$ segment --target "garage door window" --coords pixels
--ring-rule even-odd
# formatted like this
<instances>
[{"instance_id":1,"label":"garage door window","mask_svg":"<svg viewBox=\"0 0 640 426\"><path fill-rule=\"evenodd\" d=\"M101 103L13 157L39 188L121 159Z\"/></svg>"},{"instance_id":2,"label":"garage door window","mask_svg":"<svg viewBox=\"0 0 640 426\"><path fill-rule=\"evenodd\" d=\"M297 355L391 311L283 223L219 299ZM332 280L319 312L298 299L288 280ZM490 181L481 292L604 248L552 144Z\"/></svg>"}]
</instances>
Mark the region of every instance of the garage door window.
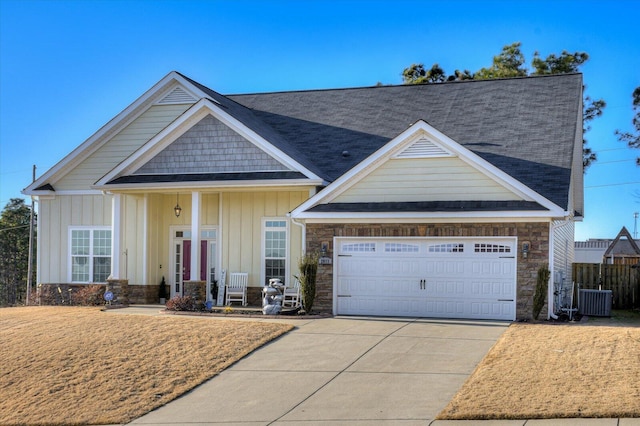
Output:
<instances>
[{"instance_id":1,"label":"garage door window","mask_svg":"<svg viewBox=\"0 0 640 426\"><path fill-rule=\"evenodd\" d=\"M428 251L431 253L464 253L464 243L446 243L444 244L439 244L429 245Z\"/></svg>"},{"instance_id":2,"label":"garage door window","mask_svg":"<svg viewBox=\"0 0 640 426\"><path fill-rule=\"evenodd\" d=\"M348 244L342 244L342 252L347 253L354 253L375 252L375 243L352 243Z\"/></svg>"},{"instance_id":3,"label":"garage door window","mask_svg":"<svg viewBox=\"0 0 640 426\"><path fill-rule=\"evenodd\" d=\"M392 243L385 243L384 251L388 253L415 253L419 252L419 246L414 244Z\"/></svg>"},{"instance_id":4,"label":"garage door window","mask_svg":"<svg viewBox=\"0 0 640 426\"><path fill-rule=\"evenodd\" d=\"M474 251L477 253L511 253L511 247L506 245L476 243Z\"/></svg>"}]
</instances>

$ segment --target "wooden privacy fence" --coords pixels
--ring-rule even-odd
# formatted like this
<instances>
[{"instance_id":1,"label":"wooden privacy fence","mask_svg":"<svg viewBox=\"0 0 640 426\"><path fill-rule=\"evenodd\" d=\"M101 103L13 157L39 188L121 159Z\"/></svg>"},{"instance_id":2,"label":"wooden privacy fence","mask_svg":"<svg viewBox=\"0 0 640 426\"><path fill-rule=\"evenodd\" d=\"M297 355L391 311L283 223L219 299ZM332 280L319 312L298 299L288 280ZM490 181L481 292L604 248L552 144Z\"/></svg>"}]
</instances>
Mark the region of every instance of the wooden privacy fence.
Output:
<instances>
[{"instance_id":1,"label":"wooden privacy fence","mask_svg":"<svg viewBox=\"0 0 640 426\"><path fill-rule=\"evenodd\" d=\"M640 307L640 268L634 268L630 265L606 264L575 263L572 265L573 275L573 281L583 289L610 290L612 291L614 309L628 309Z\"/></svg>"}]
</instances>

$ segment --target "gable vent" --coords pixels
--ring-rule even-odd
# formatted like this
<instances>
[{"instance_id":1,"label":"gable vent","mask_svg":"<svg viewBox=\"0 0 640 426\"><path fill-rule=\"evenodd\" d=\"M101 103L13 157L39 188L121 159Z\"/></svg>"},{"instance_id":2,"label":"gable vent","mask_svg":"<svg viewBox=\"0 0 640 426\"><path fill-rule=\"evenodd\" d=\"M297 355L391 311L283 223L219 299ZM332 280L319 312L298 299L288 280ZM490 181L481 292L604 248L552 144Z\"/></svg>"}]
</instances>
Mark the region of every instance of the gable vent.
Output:
<instances>
[{"instance_id":1,"label":"gable vent","mask_svg":"<svg viewBox=\"0 0 640 426\"><path fill-rule=\"evenodd\" d=\"M416 158L439 157L445 157L452 156L452 154L433 142L426 138L421 138L396 155L395 158Z\"/></svg>"},{"instance_id":2,"label":"gable vent","mask_svg":"<svg viewBox=\"0 0 640 426\"><path fill-rule=\"evenodd\" d=\"M197 101L193 96L188 93L181 87L176 87L156 104L176 104L193 103Z\"/></svg>"}]
</instances>

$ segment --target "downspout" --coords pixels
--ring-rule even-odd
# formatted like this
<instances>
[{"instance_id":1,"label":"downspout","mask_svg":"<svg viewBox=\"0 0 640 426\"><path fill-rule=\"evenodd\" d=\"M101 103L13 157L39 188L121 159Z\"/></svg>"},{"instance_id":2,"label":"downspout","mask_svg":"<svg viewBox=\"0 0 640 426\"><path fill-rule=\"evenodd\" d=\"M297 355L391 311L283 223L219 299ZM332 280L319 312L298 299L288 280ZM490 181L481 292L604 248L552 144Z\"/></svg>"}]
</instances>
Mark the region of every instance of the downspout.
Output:
<instances>
[{"instance_id":1,"label":"downspout","mask_svg":"<svg viewBox=\"0 0 640 426\"><path fill-rule=\"evenodd\" d=\"M553 284L555 273L554 257L555 245L555 230L568 224L572 221L572 216L566 216L564 220L556 224L551 223L550 230L550 263L550 279ZM558 317L554 312L554 290L553 285L548 286L548 316L553 319L557 321Z\"/></svg>"},{"instance_id":2,"label":"downspout","mask_svg":"<svg viewBox=\"0 0 640 426\"><path fill-rule=\"evenodd\" d=\"M292 223L300 227L301 228L302 238L302 242L301 253L304 255L306 251L306 224L303 222L299 222L294 218L292 217L290 211L287 215L291 220Z\"/></svg>"}]
</instances>

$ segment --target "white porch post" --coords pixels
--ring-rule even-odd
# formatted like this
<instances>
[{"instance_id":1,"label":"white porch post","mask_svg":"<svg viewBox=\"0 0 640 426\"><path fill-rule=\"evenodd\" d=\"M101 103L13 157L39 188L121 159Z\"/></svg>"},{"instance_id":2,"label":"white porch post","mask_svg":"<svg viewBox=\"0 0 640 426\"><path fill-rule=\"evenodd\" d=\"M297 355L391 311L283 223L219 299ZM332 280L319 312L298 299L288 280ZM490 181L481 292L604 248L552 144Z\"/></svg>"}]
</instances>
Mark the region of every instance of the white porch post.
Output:
<instances>
[{"instance_id":1,"label":"white porch post","mask_svg":"<svg viewBox=\"0 0 640 426\"><path fill-rule=\"evenodd\" d=\"M122 203L121 194L112 194L112 243L111 266L111 279L120 279L120 265L121 243L121 207Z\"/></svg>"},{"instance_id":2,"label":"white porch post","mask_svg":"<svg viewBox=\"0 0 640 426\"><path fill-rule=\"evenodd\" d=\"M200 280L200 243L201 237L199 232L200 226L200 212L201 196L200 192L194 191L191 198L192 204L191 233L191 268L189 280L194 281Z\"/></svg>"}]
</instances>

